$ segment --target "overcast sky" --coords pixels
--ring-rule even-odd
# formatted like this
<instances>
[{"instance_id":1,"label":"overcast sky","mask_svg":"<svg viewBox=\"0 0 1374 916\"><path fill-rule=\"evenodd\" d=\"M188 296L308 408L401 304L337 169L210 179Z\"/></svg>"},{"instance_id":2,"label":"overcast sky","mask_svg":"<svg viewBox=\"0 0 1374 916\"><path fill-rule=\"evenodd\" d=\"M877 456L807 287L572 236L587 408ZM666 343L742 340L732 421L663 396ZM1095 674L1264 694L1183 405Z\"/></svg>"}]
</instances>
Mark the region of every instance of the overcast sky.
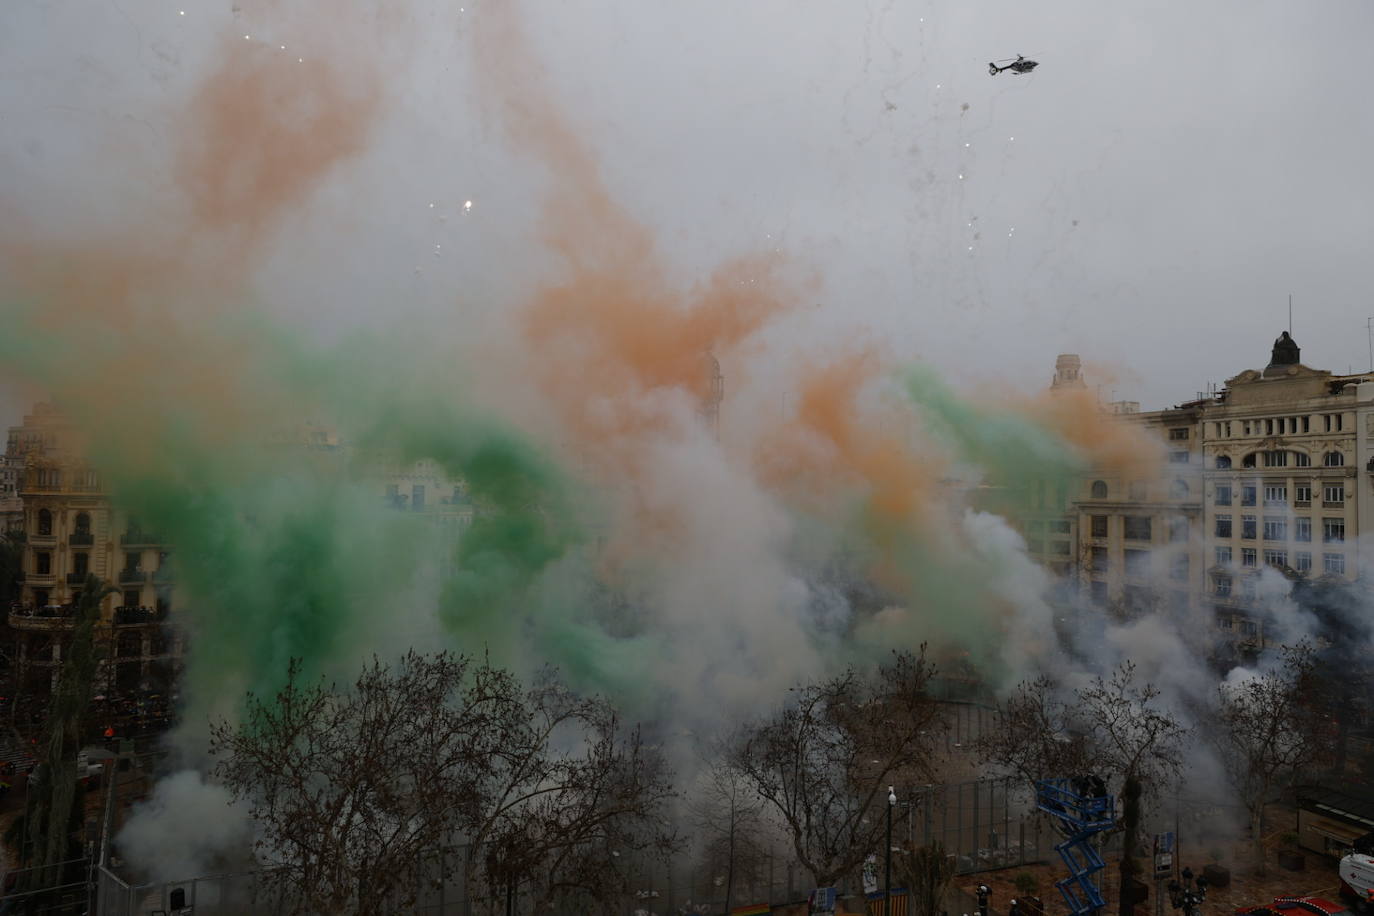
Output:
<instances>
[{"instance_id":1,"label":"overcast sky","mask_svg":"<svg viewBox=\"0 0 1374 916\"><path fill-rule=\"evenodd\" d=\"M1370 368L1365 318L1374 314L1370 261L1374 246L1374 111L1367 101L1374 5L1365 0L1153 0L1128 4L1089 0L524 0L522 6L560 99L599 152L608 183L633 212L653 227L685 279L732 254L779 246L822 278L813 309L786 329L798 342L869 337L962 379L1002 379L1023 390L1045 386L1061 351L1113 369L1102 394L1164 408L1247 368L1261 368L1294 300L1293 331L1308 365L1342 371ZM256 285L271 308L327 333L369 322L411 322L420 336L437 321L479 321L530 284L540 173L506 142L472 91L464 17L481 16L483 0L418 1L407 6L415 30L404 54L387 56L387 111L365 156L339 170L282 234ZM0 209L50 235L119 227L122 215L167 191L165 168L178 105L190 94L224 33L255 33L253 41L292 40L226 0L10 0L0 5ZM986 62L1022 53L1041 62L1032 76L988 75ZM15 422L21 396L10 389L0 401L0 420Z\"/></svg>"}]
</instances>

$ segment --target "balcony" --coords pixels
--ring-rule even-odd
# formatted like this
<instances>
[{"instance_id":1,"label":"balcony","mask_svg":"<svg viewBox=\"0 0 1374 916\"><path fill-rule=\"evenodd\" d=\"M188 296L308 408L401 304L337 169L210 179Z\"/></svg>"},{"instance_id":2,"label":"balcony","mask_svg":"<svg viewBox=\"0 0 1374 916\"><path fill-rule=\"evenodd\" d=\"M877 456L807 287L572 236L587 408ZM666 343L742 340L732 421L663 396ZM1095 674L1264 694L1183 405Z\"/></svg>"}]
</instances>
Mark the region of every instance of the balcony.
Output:
<instances>
[{"instance_id":1,"label":"balcony","mask_svg":"<svg viewBox=\"0 0 1374 916\"><path fill-rule=\"evenodd\" d=\"M1323 500L1322 504L1322 508L1327 509L1345 509L1345 500L1337 501Z\"/></svg>"},{"instance_id":2,"label":"balcony","mask_svg":"<svg viewBox=\"0 0 1374 916\"><path fill-rule=\"evenodd\" d=\"M56 606L11 608L8 617L8 622L11 628L30 630L57 630L74 628L77 622L74 606Z\"/></svg>"},{"instance_id":3,"label":"balcony","mask_svg":"<svg viewBox=\"0 0 1374 916\"><path fill-rule=\"evenodd\" d=\"M82 572L71 572L66 575L65 580L68 585L83 585L90 574L87 570Z\"/></svg>"},{"instance_id":4,"label":"balcony","mask_svg":"<svg viewBox=\"0 0 1374 916\"><path fill-rule=\"evenodd\" d=\"M1311 504L1311 500L1297 499L1294 503L1295 508L1310 508Z\"/></svg>"},{"instance_id":5,"label":"balcony","mask_svg":"<svg viewBox=\"0 0 1374 916\"><path fill-rule=\"evenodd\" d=\"M93 535L89 532L74 532L69 536L68 541L71 546L89 546L93 545L94 541Z\"/></svg>"},{"instance_id":6,"label":"balcony","mask_svg":"<svg viewBox=\"0 0 1374 916\"><path fill-rule=\"evenodd\" d=\"M131 530L120 536L120 546L146 547L159 546L162 542L160 536L154 533L136 530Z\"/></svg>"},{"instance_id":7,"label":"balcony","mask_svg":"<svg viewBox=\"0 0 1374 916\"><path fill-rule=\"evenodd\" d=\"M56 536L51 533L37 533L29 535L28 542L34 546L55 546L56 542Z\"/></svg>"},{"instance_id":8,"label":"balcony","mask_svg":"<svg viewBox=\"0 0 1374 916\"><path fill-rule=\"evenodd\" d=\"M148 581L148 574L140 569L132 569L126 567L120 571L118 579L120 585L134 585L144 583Z\"/></svg>"},{"instance_id":9,"label":"balcony","mask_svg":"<svg viewBox=\"0 0 1374 916\"><path fill-rule=\"evenodd\" d=\"M162 618L153 607L142 606L120 606L115 608L113 621L116 626L146 625L159 622Z\"/></svg>"},{"instance_id":10,"label":"balcony","mask_svg":"<svg viewBox=\"0 0 1374 916\"><path fill-rule=\"evenodd\" d=\"M50 572L48 573L29 573L26 578L27 584L34 587L49 587L56 584L56 575Z\"/></svg>"}]
</instances>

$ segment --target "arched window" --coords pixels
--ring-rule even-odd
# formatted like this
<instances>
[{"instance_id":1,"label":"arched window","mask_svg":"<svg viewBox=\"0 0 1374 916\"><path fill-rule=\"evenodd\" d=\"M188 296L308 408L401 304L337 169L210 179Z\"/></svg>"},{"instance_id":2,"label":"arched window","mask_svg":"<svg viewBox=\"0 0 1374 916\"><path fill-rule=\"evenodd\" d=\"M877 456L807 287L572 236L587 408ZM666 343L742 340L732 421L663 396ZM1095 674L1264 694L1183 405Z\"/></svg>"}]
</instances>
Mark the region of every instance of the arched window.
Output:
<instances>
[{"instance_id":1,"label":"arched window","mask_svg":"<svg viewBox=\"0 0 1374 916\"><path fill-rule=\"evenodd\" d=\"M1187 483L1181 479L1176 479L1173 483L1171 489L1171 496L1175 499L1185 499L1189 493L1189 488Z\"/></svg>"},{"instance_id":2,"label":"arched window","mask_svg":"<svg viewBox=\"0 0 1374 916\"><path fill-rule=\"evenodd\" d=\"M78 514L75 518L74 523L75 529L75 533L80 534L90 534L90 518L89 514L83 512Z\"/></svg>"},{"instance_id":3,"label":"arched window","mask_svg":"<svg viewBox=\"0 0 1374 916\"><path fill-rule=\"evenodd\" d=\"M1091 498L1098 499L1105 499L1108 495L1108 487L1105 481L1097 480L1092 483L1091 488Z\"/></svg>"},{"instance_id":4,"label":"arched window","mask_svg":"<svg viewBox=\"0 0 1374 916\"><path fill-rule=\"evenodd\" d=\"M1218 469L1230 469L1232 465L1232 459L1228 456L1222 455L1215 458L1215 467Z\"/></svg>"},{"instance_id":5,"label":"arched window","mask_svg":"<svg viewBox=\"0 0 1374 916\"><path fill-rule=\"evenodd\" d=\"M40 510L38 514L38 535L52 535L52 513L46 508Z\"/></svg>"},{"instance_id":6,"label":"arched window","mask_svg":"<svg viewBox=\"0 0 1374 916\"><path fill-rule=\"evenodd\" d=\"M1250 453L1243 458L1242 463L1242 468L1254 468L1256 465L1256 453Z\"/></svg>"},{"instance_id":7,"label":"arched window","mask_svg":"<svg viewBox=\"0 0 1374 916\"><path fill-rule=\"evenodd\" d=\"M1305 452L1294 451L1293 453L1294 459L1294 465L1297 467L1311 467L1311 456Z\"/></svg>"},{"instance_id":8,"label":"arched window","mask_svg":"<svg viewBox=\"0 0 1374 916\"><path fill-rule=\"evenodd\" d=\"M1333 452L1327 452L1324 456L1323 465L1326 467L1337 467L1344 466L1345 462L1344 456L1342 452L1335 451Z\"/></svg>"}]
</instances>

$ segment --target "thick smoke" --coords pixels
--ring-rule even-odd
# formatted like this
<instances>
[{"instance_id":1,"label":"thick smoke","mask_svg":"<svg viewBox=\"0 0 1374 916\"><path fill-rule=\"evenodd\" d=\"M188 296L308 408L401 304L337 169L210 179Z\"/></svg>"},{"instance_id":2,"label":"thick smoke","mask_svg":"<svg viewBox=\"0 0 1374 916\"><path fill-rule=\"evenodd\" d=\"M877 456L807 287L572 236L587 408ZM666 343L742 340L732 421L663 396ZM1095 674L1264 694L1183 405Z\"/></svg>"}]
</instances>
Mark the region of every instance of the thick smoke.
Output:
<instances>
[{"instance_id":1,"label":"thick smoke","mask_svg":"<svg viewBox=\"0 0 1374 916\"><path fill-rule=\"evenodd\" d=\"M1065 484L1091 465L1129 472L1153 460L1144 435L1103 419L1093 400L961 392L925 369L902 367L859 332L818 351L794 346L780 328L804 303L816 270L772 249L741 254L691 280L648 224L615 199L577 122L542 76L516 2L478 9L466 45L480 98L514 155L529 158L542 196L538 250L515 250L488 271L519 274L530 295L501 305L508 318L469 332L468 315L491 307L455 297L447 315L397 331L320 335L287 318L299 304L265 297L251 281L282 245L319 230L308 218L315 198L357 179L350 169L385 137L390 74L402 58L409 25L380 15L356 19L310 4L245 10L242 18L280 43L220 37L199 83L173 115L167 150L129 166L140 174L169 162L170 202L144 206L131 194L121 232L85 234L75 229L5 239L1 363L51 396L77 425L115 505L175 546L179 619L189 632L181 761L195 770L167 778L122 837L130 856L193 872L242 832L230 827L201 846L181 843L169 812L224 810L224 792L202 778L207 718L236 716L243 691L271 692L297 657L307 673L347 680L363 657L417 647L482 652L523 673L553 663L580 689L605 691L632 712L700 730L772 703L795 681L929 639L939 652L966 653L999 686L1104 648L1139 659L1148 675L1204 691L1176 670L1188 633L1168 621L1107 628L1061 646L1047 592L1053 586L1007 521L1033 487ZM471 526L457 537L383 505L379 469L423 461L464 484L476 510ZM698 414L710 392L707 353L719 359L743 403L791 403L787 409L728 424L720 441ZM406 315L399 293L373 306ZM304 18L331 23L305 34ZM187 858L165 859L169 842Z\"/></svg>"}]
</instances>

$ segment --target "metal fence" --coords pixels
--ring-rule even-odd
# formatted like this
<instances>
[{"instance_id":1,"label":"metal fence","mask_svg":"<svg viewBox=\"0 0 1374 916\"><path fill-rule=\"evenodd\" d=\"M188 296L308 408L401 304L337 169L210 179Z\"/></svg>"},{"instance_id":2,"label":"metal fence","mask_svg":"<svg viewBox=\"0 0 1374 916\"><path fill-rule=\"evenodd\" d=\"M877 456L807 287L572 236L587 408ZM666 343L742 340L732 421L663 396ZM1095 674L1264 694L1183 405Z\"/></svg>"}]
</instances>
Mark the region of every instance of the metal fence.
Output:
<instances>
[{"instance_id":1,"label":"metal fence","mask_svg":"<svg viewBox=\"0 0 1374 916\"><path fill-rule=\"evenodd\" d=\"M997 779L946 785L901 788L893 826L894 842L920 847L939 841L954 858L958 875L1052 860L1057 836L1044 817L1034 811L1028 791L1013 780ZM199 916L217 916L250 912L268 915L285 910L267 883L254 873L201 876L178 882L130 886L102 868L97 875L99 916L148 916L160 910L170 914L188 906ZM632 871L631 892L603 912L605 916L713 914L722 912L726 902L724 877L706 868L678 862L670 866L648 863ZM464 849L460 848L415 865L416 903L405 911L430 916L482 916L505 913L504 888L480 898L469 898L463 873ZM779 846L736 875L730 905L805 902L814 882L789 851ZM516 913L528 913L534 902L522 888L511 893ZM840 893L859 895L863 892L857 880L840 882Z\"/></svg>"}]
</instances>

